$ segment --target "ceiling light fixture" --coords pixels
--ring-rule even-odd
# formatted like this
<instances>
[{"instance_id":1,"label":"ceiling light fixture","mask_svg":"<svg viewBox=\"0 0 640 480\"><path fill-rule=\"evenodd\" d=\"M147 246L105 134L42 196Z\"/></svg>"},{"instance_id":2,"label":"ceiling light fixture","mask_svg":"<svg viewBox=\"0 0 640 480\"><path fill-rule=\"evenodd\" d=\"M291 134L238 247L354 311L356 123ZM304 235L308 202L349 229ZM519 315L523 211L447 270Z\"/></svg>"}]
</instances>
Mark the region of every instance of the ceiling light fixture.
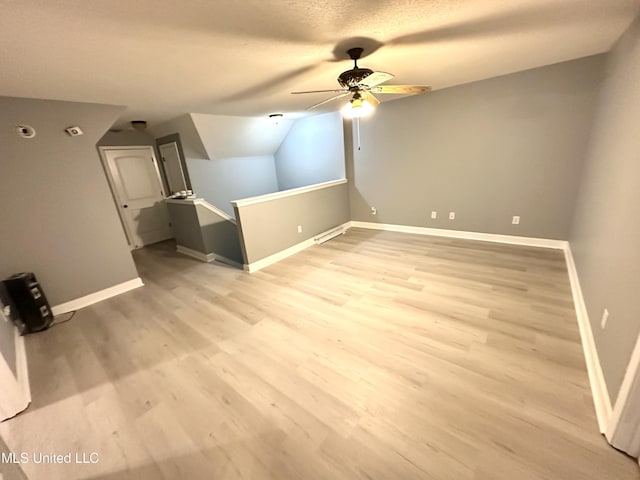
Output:
<instances>
[{"instance_id":1,"label":"ceiling light fixture","mask_svg":"<svg viewBox=\"0 0 640 480\"><path fill-rule=\"evenodd\" d=\"M269 115L269 118L273 124L278 125L280 121L283 117L283 114L281 113L274 113Z\"/></svg>"},{"instance_id":2,"label":"ceiling light fixture","mask_svg":"<svg viewBox=\"0 0 640 480\"><path fill-rule=\"evenodd\" d=\"M137 130L143 130L147 128L147 122L143 120L132 120L130 123L131 127Z\"/></svg>"},{"instance_id":3,"label":"ceiling light fixture","mask_svg":"<svg viewBox=\"0 0 640 480\"><path fill-rule=\"evenodd\" d=\"M369 115L373 112L374 108L368 100L362 98L361 94L357 91L353 96L351 100L341 109L342 114L347 118L361 118Z\"/></svg>"}]
</instances>

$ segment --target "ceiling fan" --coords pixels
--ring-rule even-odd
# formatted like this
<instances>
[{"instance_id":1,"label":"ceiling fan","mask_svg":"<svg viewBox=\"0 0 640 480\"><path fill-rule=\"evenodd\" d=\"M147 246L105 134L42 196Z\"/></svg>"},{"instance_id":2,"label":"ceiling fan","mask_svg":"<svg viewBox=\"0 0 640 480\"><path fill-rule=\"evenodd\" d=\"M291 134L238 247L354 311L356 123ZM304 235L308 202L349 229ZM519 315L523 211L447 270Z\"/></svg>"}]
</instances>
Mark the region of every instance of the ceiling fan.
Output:
<instances>
[{"instance_id":1,"label":"ceiling fan","mask_svg":"<svg viewBox=\"0 0 640 480\"><path fill-rule=\"evenodd\" d=\"M342 110L343 115L350 118L359 118L370 114L380 102L373 94L398 94L409 95L425 93L431 90L431 86L405 85L380 85L394 77L391 73L377 72L367 68L360 68L357 63L363 52L363 48L350 48L346 53L354 62L354 67L340 74L337 79L342 88L335 89L292 92L292 94L323 93L336 93L337 95L308 107L307 110L315 108L335 100L351 95L352 97Z\"/></svg>"}]
</instances>

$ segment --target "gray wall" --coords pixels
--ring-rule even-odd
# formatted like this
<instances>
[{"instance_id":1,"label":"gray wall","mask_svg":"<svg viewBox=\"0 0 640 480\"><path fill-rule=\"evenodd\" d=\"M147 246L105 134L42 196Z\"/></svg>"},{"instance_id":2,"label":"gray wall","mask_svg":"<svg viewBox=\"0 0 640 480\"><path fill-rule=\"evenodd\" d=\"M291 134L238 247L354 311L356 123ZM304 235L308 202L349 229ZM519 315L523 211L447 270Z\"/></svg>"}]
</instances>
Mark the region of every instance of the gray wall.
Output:
<instances>
[{"instance_id":1,"label":"gray wall","mask_svg":"<svg viewBox=\"0 0 640 480\"><path fill-rule=\"evenodd\" d=\"M115 285L136 278L137 274L96 148L96 143L121 112L121 107L93 104L0 97L0 188L3 228L0 237L0 278L21 271L34 271L51 304L56 305ZM14 126L23 122L37 129L36 137L24 140L14 133ZM85 135L70 138L63 130L72 125L80 125Z\"/></svg>"},{"instance_id":2,"label":"gray wall","mask_svg":"<svg viewBox=\"0 0 640 480\"><path fill-rule=\"evenodd\" d=\"M155 139L150 134L145 131L137 130L123 130L118 132L114 131L107 131L101 139L97 143L98 146L155 146Z\"/></svg>"},{"instance_id":3,"label":"gray wall","mask_svg":"<svg viewBox=\"0 0 640 480\"><path fill-rule=\"evenodd\" d=\"M600 82L604 56L596 56L518 73L381 104L373 117L361 121L361 150L348 148L347 155L353 220L557 239L568 239L578 185ZM511 225L512 215L521 215L521 225ZM438 211L438 220L430 220L430 211ZM456 220L448 220L448 211L456 211ZM370 206L375 206L379 213L375 216L371 215Z\"/></svg>"},{"instance_id":4,"label":"gray wall","mask_svg":"<svg viewBox=\"0 0 640 480\"><path fill-rule=\"evenodd\" d=\"M177 244L202 253L206 254L196 208L192 203L176 204L178 203L168 202L167 206L171 222L172 232L175 238Z\"/></svg>"},{"instance_id":5,"label":"gray wall","mask_svg":"<svg viewBox=\"0 0 640 480\"><path fill-rule=\"evenodd\" d=\"M326 231L349 221L348 185L345 183L308 192L236 208L236 215L244 242L245 256L245 263L252 263L293 246ZM297 225L302 225L302 233L297 232Z\"/></svg>"},{"instance_id":6,"label":"gray wall","mask_svg":"<svg viewBox=\"0 0 640 480\"><path fill-rule=\"evenodd\" d=\"M279 191L345 178L345 166L344 143L342 119L339 111L326 114L314 115L296 120L274 156Z\"/></svg>"},{"instance_id":7,"label":"gray wall","mask_svg":"<svg viewBox=\"0 0 640 480\"><path fill-rule=\"evenodd\" d=\"M189 115L184 115L150 130L157 139L177 132L180 136L187 165L188 174L191 180L192 189L197 195L216 207L233 216L234 212L230 202L234 200L274 192L278 189L273 155L249 157L209 159L203 143L207 139L201 139L198 131Z\"/></svg>"},{"instance_id":8,"label":"gray wall","mask_svg":"<svg viewBox=\"0 0 640 480\"><path fill-rule=\"evenodd\" d=\"M234 215L233 208L230 203L234 200L276 192L278 188L273 156L269 156L230 158L210 160L187 158L187 165L194 192L200 197L232 216Z\"/></svg>"},{"instance_id":9,"label":"gray wall","mask_svg":"<svg viewBox=\"0 0 640 480\"><path fill-rule=\"evenodd\" d=\"M570 242L589 316L594 337L610 398L615 401L640 328L640 191L640 146L638 131L640 120L640 19L636 19L609 56L604 84L601 93L571 235ZM600 323L604 307L611 313L605 330L601 330Z\"/></svg>"},{"instance_id":10,"label":"gray wall","mask_svg":"<svg viewBox=\"0 0 640 480\"><path fill-rule=\"evenodd\" d=\"M198 219L202 235L205 254L213 253L222 256L239 264L243 263L243 258L241 244L239 236L239 230L236 224L220 216L201 205L196 205Z\"/></svg>"},{"instance_id":11,"label":"gray wall","mask_svg":"<svg viewBox=\"0 0 640 480\"><path fill-rule=\"evenodd\" d=\"M201 205L195 205L188 201L182 204L171 202L167 203L173 231L177 244L205 254L217 254L242 265L243 260L238 228L234 223Z\"/></svg>"}]
</instances>

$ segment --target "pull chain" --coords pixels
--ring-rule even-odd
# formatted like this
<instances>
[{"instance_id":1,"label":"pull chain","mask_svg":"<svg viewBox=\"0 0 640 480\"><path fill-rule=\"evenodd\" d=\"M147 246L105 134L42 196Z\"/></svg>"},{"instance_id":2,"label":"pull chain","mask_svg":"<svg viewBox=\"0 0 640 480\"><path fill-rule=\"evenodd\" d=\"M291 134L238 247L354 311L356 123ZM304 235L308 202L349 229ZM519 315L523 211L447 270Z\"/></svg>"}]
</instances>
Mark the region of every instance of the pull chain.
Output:
<instances>
[{"instance_id":1,"label":"pull chain","mask_svg":"<svg viewBox=\"0 0 640 480\"><path fill-rule=\"evenodd\" d=\"M360 118L358 117L356 117L356 122L357 140L357 146L358 150L361 150L360 130Z\"/></svg>"}]
</instances>

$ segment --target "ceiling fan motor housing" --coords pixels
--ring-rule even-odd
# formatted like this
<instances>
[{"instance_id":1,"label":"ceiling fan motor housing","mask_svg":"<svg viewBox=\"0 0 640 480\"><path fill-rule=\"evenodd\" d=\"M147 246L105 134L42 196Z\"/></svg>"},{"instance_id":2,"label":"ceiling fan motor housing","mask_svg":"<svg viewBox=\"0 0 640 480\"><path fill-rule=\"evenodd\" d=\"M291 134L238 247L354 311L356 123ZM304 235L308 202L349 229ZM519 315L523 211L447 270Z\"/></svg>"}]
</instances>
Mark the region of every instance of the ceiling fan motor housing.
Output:
<instances>
[{"instance_id":1,"label":"ceiling fan motor housing","mask_svg":"<svg viewBox=\"0 0 640 480\"><path fill-rule=\"evenodd\" d=\"M364 79L373 73L372 69L364 68L358 68L358 67L346 71L340 74L337 80L340 85L345 88L351 88L356 87L361 84Z\"/></svg>"}]
</instances>

